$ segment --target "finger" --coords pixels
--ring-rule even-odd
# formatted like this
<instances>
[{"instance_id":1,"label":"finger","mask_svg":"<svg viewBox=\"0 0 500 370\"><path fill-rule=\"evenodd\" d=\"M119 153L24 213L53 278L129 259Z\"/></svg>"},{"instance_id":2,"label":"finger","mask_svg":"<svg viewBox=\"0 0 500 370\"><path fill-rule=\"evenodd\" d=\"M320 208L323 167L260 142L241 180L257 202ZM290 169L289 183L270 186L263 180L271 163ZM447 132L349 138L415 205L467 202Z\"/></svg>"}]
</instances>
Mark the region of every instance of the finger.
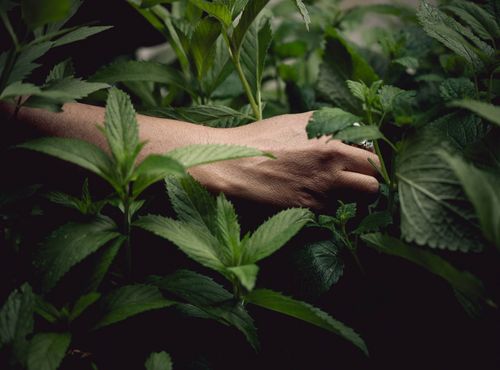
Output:
<instances>
[{"instance_id":1,"label":"finger","mask_svg":"<svg viewBox=\"0 0 500 370\"><path fill-rule=\"evenodd\" d=\"M380 162L377 155L369 151L343 144L347 147L343 148L345 152L345 157L344 162L346 171L359 173L372 176L376 176L378 173L377 171L370 162L374 163L377 168L380 168Z\"/></svg>"},{"instance_id":2,"label":"finger","mask_svg":"<svg viewBox=\"0 0 500 370\"><path fill-rule=\"evenodd\" d=\"M377 193L379 189L379 182L375 177L355 172L345 171L341 173L339 180L342 187L348 188L352 189L356 191L370 193Z\"/></svg>"}]
</instances>

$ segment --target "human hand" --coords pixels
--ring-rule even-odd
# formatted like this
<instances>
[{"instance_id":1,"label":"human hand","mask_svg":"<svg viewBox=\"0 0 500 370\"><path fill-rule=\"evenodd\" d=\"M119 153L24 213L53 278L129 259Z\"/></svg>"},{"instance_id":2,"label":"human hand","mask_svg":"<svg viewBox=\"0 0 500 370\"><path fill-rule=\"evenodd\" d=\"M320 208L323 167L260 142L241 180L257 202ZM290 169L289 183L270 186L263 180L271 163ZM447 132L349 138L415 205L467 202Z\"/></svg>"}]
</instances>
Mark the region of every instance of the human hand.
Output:
<instances>
[{"instance_id":1,"label":"human hand","mask_svg":"<svg viewBox=\"0 0 500 370\"><path fill-rule=\"evenodd\" d=\"M339 193L353 192L357 195L364 193L374 193L378 191L379 183L375 177L377 172L367 159L379 166L378 157L371 152L348 145L336 140L325 138L308 140L305 128L313 112L278 116L241 127L229 129L218 129L210 141L254 147L273 154L277 159L271 159L262 157L241 159L197 167L189 171L203 184L214 191L222 191L231 196L275 205L279 207L301 206L319 210L323 209L331 198L338 198Z\"/></svg>"}]
</instances>

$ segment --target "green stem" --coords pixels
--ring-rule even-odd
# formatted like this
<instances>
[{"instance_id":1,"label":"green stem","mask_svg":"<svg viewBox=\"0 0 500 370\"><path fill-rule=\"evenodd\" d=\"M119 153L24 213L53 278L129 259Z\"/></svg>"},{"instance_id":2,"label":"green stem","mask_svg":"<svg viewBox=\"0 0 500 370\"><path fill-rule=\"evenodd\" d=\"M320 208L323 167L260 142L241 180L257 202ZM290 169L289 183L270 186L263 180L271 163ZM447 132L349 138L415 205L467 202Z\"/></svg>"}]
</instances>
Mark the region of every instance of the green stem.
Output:
<instances>
[{"instance_id":1,"label":"green stem","mask_svg":"<svg viewBox=\"0 0 500 370\"><path fill-rule=\"evenodd\" d=\"M388 173L384 159L382 155L378 141L379 140L374 140L374 146L375 152L377 155L379 159L381 167L380 169L382 174L383 178L387 185L391 186L391 181Z\"/></svg>"},{"instance_id":2,"label":"green stem","mask_svg":"<svg viewBox=\"0 0 500 370\"><path fill-rule=\"evenodd\" d=\"M14 31L11 23L8 17L5 13L0 13L0 17L3 23L11 38L13 43L16 50L17 51L19 51L20 47L19 42L16 35Z\"/></svg>"},{"instance_id":3,"label":"green stem","mask_svg":"<svg viewBox=\"0 0 500 370\"><path fill-rule=\"evenodd\" d=\"M344 240L357 266L362 274L365 274L364 269L359 258L357 254L357 246L353 246L351 240L350 240L346 230L345 224L342 224L341 226L343 237Z\"/></svg>"},{"instance_id":4,"label":"green stem","mask_svg":"<svg viewBox=\"0 0 500 370\"><path fill-rule=\"evenodd\" d=\"M123 228L123 232L126 237L125 241L126 265L128 278L132 281L132 256L131 243L130 238L131 240L130 207L130 189L128 185L125 190L125 195L123 201L124 213Z\"/></svg>"}]
</instances>

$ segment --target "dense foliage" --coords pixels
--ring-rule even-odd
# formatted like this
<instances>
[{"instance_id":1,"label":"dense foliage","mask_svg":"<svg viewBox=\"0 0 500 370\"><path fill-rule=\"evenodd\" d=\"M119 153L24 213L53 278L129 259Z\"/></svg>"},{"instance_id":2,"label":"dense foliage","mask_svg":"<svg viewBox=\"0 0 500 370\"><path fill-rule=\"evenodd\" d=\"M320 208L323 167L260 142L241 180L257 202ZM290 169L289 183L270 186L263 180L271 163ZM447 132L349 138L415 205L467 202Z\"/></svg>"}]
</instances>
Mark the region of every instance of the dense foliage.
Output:
<instances>
[{"instance_id":1,"label":"dense foliage","mask_svg":"<svg viewBox=\"0 0 500 370\"><path fill-rule=\"evenodd\" d=\"M498 42L500 38L500 3L494 0L479 4L461 0L443 1L438 7L423 0L417 11L402 5L361 6L343 12L334 1L204 0L175 1L129 0L131 6L167 39L169 47L146 62L121 58L99 70L86 81L76 77L70 59L53 66L42 85L30 79L37 60L52 49L108 30L108 26L63 27L82 3L69 0L19 1L0 0L0 16L12 46L0 54L0 99L27 106L59 111L64 103L85 98L107 106L103 131L110 154L87 142L60 138L40 138L17 145L18 153L25 149L47 154L83 168L110 194L95 198L86 179L80 197L36 185L20 189L3 189L0 197L2 265L18 264L30 272L8 274L2 282L10 292L0 310L0 347L2 368L63 369L76 357L87 368L98 368L101 354L85 354L79 349L84 337L98 336L109 326L153 310L167 316L179 313L196 319L212 320L240 331L252 348L259 352L259 340L252 313L253 305L304 321L343 337L367 356L369 349L359 334L318 307L266 287L266 280L257 280L263 260L287 245L304 227L316 231L327 239L307 243L296 251L297 272L312 297L323 294L342 279L347 265L362 266L371 262L359 259L359 251L366 248L413 263L447 283L466 312L474 318L496 312L498 295L492 282L484 282L469 271L468 257L498 260L500 245L500 130ZM246 147L218 145L195 145L136 161L143 146L139 139L135 108L142 113L218 127L234 127L282 113L315 110L306 130L310 138L326 136L355 145L371 141L380 160L381 191L372 204L338 201L338 207L320 216L302 207L280 211L252 230L241 224L234 206L223 194L212 195L185 172L189 167L218 161L273 154ZM171 272L138 268L141 253L149 247L143 240L153 240L164 248L174 245L190 259ZM164 180L173 215L157 214L162 209L148 201L150 186ZM35 222L42 211L61 221L53 231L46 229L39 238L26 235L26 222ZM151 356L142 360L146 369L171 369L170 348L150 348ZM374 14L386 19L392 29L381 26L362 34L364 20ZM356 30L365 42L353 42L346 36ZM160 238L136 237L145 230ZM456 254L467 254L456 267Z\"/></svg>"}]
</instances>

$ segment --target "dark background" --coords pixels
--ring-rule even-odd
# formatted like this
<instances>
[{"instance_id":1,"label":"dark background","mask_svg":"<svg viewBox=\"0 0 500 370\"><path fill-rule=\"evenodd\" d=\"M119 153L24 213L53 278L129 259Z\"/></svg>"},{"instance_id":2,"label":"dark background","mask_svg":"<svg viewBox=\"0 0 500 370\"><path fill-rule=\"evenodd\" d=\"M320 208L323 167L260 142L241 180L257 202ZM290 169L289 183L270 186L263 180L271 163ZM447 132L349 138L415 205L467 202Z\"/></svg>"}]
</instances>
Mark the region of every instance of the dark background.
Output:
<instances>
[{"instance_id":1,"label":"dark background","mask_svg":"<svg viewBox=\"0 0 500 370\"><path fill-rule=\"evenodd\" d=\"M238 331L213 322L188 318L169 312L151 312L110 327L92 335L83 335L76 346L91 353L100 370L140 369L149 352L164 350L172 355L175 369L201 369L205 363L212 369L281 369L285 370L362 369L500 369L500 326L497 310L487 310L482 318L475 320L469 318L456 300L452 291L446 283L410 263L365 249L360 250L360 258L366 270L362 275L350 259L346 257L347 269L339 284L320 297L311 297L306 290L300 288L300 279L292 262L294 251L310 241L329 237L307 229L287 248L263 263L259 282L267 287L309 300L359 332L367 343L371 356L368 360L353 346L339 337L293 319L257 308L250 308L258 328L262 349L256 355ZM46 66L37 71L34 78L42 80L52 65L69 57L73 58L78 76L88 76L120 55L131 55L138 47L162 43L164 38L123 0L87 0L69 25L75 25L94 21L114 28L87 40L52 51L43 62ZM83 180L89 174L54 160L32 154L10 151L2 157L4 174L9 174L11 185L43 183L45 187L77 194ZM179 266L197 268L178 251L146 233L135 232L133 238L139 247L134 258L142 273L167 273ZM488 290L498 298L498 256L492 251L484 255L472 256L452 255L456 265L473 271L486 282ZM51 213L30 226L34 244L51 227L73 215L61 215L60 209ZM264 217L261 207L238 204L245 225L258 224ZM3 266L3 273L24 274L30 279L30 266L20 265ZM88 361L74 358L66 361L67 369L88 368ZM104 185L92 176L90 182L93 194L104 195ZM162 212L168 203L162 194L155 197L157 212ZM149 193L163 194L162 185Z\"/></svg>"}]
</instances>

